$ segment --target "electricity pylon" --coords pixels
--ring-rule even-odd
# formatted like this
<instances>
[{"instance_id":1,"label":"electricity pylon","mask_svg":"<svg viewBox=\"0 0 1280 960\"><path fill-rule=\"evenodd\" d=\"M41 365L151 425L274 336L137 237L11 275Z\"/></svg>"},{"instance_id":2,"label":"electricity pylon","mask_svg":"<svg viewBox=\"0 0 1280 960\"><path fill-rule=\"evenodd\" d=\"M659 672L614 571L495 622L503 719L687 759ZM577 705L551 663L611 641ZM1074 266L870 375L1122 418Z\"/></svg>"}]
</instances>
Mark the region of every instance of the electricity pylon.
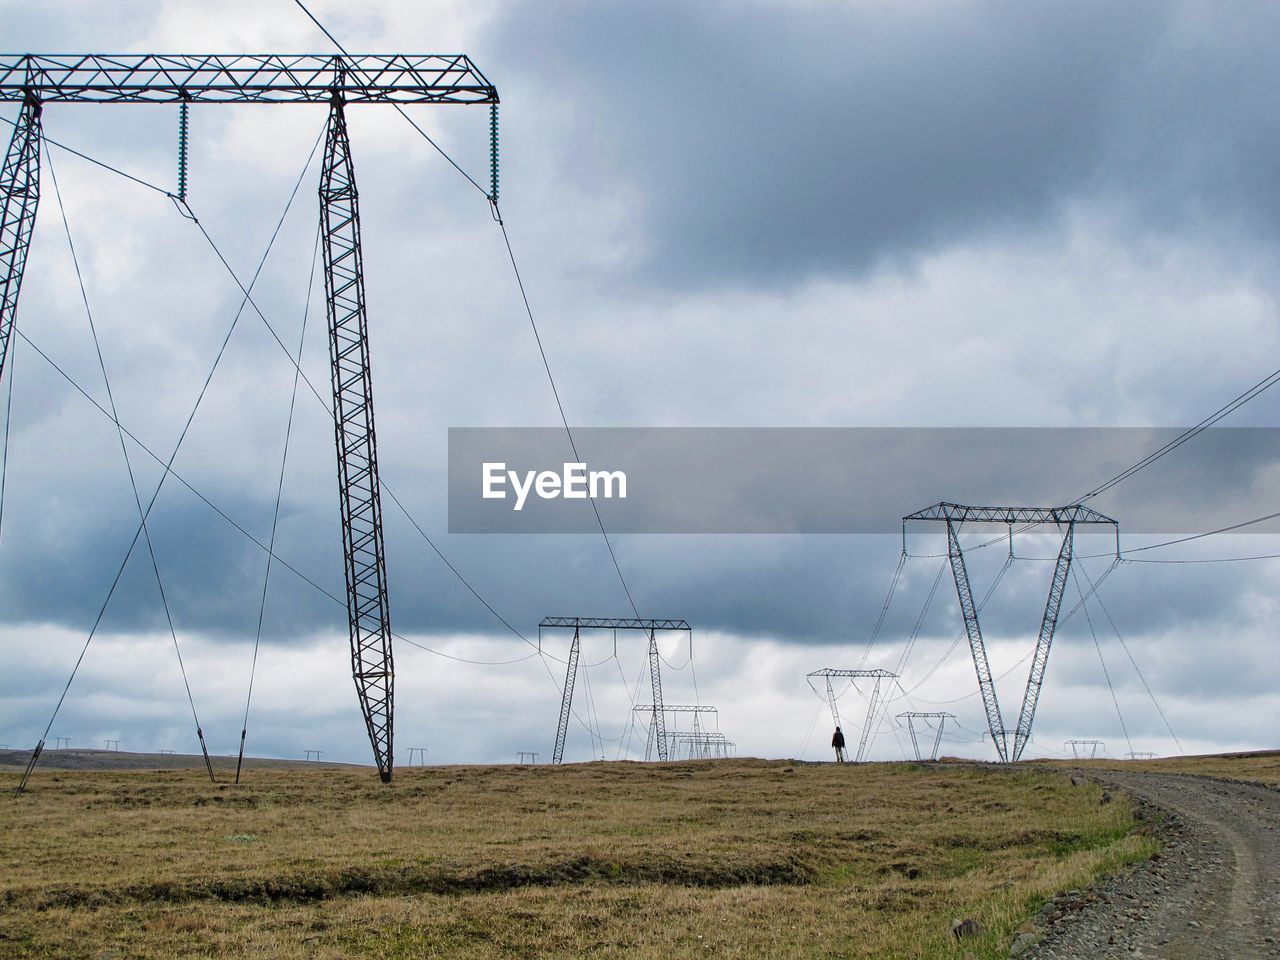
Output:
<instances>
[{"instance_id":1,"label":"electricity pylon","mask_svg":"<svg viewBox=\"0 0 1280 960\"><path fill-rule=\"evenodd\" d=\"M706 715L713 717L718 730L718 710L714 705L681 705L663 704L663 714L692 714L692 734L703 734L701 716ZM651 760L655 745L656 733L655 726L650 722L646 739L645 761ZM633 707L633 713L651 718L655 709L654 704L638 704ZM685 731L674 730L666 733L669 745L674 736Z\"/></svg>"},{"instance_id":2,"label":"electricity pylon","mask_svg":"<svg viewBox=\"0 0 1280 960\"><path fill-rule=\"evenodd\" d=\"M1077 524L1108 524L1116 529L1117 557L1119 553L1118 523L1114 520L1080 504L1056 507L970 506L942 502L903 517L904 553L905 549L906 524L910 521L942 521L946 526L949 559L991 736L1001 761L1018 760L1029 740L1072 558L1074 531ZM1017 725L1013 730L1014 744L1010 747L988 660L959 537L959 526L966 523L1001 523L1011 528L1016 524L1052 524L1065 531L1056 561Z\"/></svg>"},{"instance_id":3,"label":"electricity pylon","mask_svg":"<svg viewBox=\"0 0 1280 960\"><path fill-rule=\"evenodd\" d=\"M930 762L936 760L946 719L954 719L954 714L946 712L930 712L908 711L897 715L899 720L906 719L916 761L923 761L914 724L915 719L929 720L934 719L939 720L929 758Z\"/></svg>"},{"instance_id":4,"label":"electricity pylon","mask_svg":"<svg viewBox=\"0 0 1280 960\"><path fill-rule=\"evenodd\" d=\"M569 655L552 763L561 764L572 706L572 699L579 657L580 631L586 629L614 631L614 653L616 657L618 630L642 631L648 634L648 656L651 684L651 732L660 760L668 760L668 740L666 732L660 666L661 659L657 646L656 635L658 631L681 631L689 633L690 651L692 656L692 630L686 621L673 619L546 617L539 624L539 651L543 629L573 629L574 633Z\"/></svg>"},{"instance_id":5,"label":"electricity pylon","mask_svg":"<svg viewBox=\"0 0 1280 960\"><path fill-rule=\"evenodd\" d=\"M1072 739L1064 742L1064 747L1070 747L1074 759L1095 759L1099 750L1105 751L1105 742L1095 739Z\"/></svg>"},{"instance_id":6,"label":"electricity pylon","mask_svg":"<svg viewBox=\"0 0 1280 960\"><path fill-rule=\"evenodd\" d=\"M672 751L672 759L720 759L733 756L737 745L722 733L712 732L697 732L675 731L670 736ZM680 757L682 746L686 756Z\"/></svg>"},{"instance_id":7,"label":"electricity pylon","mask_svg":"<svg viewBox=\"0 0 1280 960\"><path fill-rule=\"evenodd\" d=\"M390 782L393 766L393 667L357 193L344 110L352 104L487 104L496 125L497 91L465 55L86 55L0 55L0 101L23 104L0 173L0 380L4 371L39 195L39 149L42 109L49 103L122 103L179 104L185 120L188 104L328 104L330 112L320 186L322 234L352 672L381 780ZM174 201L185 203L185 166ZM496 128L490 160L496 194ZM32 765L44 746L43 738L34 751ZM185 159L186 139L179 146Z\"/></svg>"},{"instance_id":8,"label":"electricity pylon","mask_svg":"<svg viewBox=\"0 0 1280 960\"><path fill-rule=\"evenodd\" d=\"M896 679L898 675L887 670L879 669L850 669L824 668L805 675L812 689L814 677L824 677L826 696L835 727L840 727L841 723L837 703L837 698L831 681L833 677L850 679L867 678L875 679L869 702L866 719L863 725L855 761L861 763L864 759L873 720L880 702L881 694L881 681L886 678Z\"/></svg>"}]
</instances>

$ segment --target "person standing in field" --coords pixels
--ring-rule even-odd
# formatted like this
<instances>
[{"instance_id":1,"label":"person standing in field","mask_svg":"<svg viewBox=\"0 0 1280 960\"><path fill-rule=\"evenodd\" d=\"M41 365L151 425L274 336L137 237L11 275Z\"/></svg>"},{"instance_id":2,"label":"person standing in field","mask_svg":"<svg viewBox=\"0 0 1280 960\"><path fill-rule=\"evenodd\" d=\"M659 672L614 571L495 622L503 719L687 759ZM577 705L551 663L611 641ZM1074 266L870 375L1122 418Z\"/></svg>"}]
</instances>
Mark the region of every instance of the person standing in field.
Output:
<instances>
[{"instance_id":1,"label":"person standing in field","mask_svg":"<svg viewBox=\"0 0 1280 960\"><path fill-rule=\"evenodd\" d=\"M841 763L845 762L845 739L841 729L838 725L833 735L831 743L835 751L837 763Z\"/></svg>"}]
</instances>

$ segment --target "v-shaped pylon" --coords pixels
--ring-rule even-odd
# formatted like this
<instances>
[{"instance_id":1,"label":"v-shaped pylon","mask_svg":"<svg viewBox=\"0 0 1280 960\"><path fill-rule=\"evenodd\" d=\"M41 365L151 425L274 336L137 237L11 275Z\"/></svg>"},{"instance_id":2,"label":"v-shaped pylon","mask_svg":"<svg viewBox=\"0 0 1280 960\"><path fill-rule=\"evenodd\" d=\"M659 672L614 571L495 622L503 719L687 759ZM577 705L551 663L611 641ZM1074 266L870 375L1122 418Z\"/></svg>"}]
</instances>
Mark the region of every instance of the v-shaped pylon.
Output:
<instances>
[{"instance_id":1,"label":"v-shaped pylon","mask_svg":"<svg viewBox=\"0 0 1280 960\"><path fill-rule=\"evenodd\" d=\"M948 554L992 739L1002 763L1019 759L1029 739L1072 557L1075 521L1068 521L1056 562L1029 675L1011 749L988 662L977 609L973 599L966 566L955 523L947 519Z\"/></svg>"}]
</instances>

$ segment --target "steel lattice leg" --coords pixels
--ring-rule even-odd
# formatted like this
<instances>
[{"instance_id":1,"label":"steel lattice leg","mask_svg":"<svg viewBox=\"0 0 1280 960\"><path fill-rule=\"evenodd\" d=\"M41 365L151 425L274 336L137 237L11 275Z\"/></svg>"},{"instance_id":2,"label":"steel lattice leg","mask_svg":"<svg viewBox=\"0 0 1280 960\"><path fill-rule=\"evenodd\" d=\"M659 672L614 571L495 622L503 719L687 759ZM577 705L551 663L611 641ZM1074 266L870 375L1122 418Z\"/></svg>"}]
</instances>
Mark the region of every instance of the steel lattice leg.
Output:
<instances>
[{"instance_id":1,"label":"steel lattice leg","mask_svg":"<svg viewBox=\"0 0 1280 960\"><path fill-rule=\"evenodd\" d=\"M41 123L41 104L29 99L23 106L13 132L0 174L0 381L3 380L9 344L15 319L28 248L38 206L39 190Z\"/></svg>"},{"instance_id":2,"label":"steel lattice leg","mask_svg":"<svg viewBox=\"0 0 1280 960\"><path fill-rule=\"evenodd\" d=\"M321 216L336 440L342 519L353 676L382 782L391 781L393 765L393 663L385 565L357 193L342 102L335 100L331 107L320 186Z\"/></svg>"},{"instance_id":3,"label":"steel lattice leg","mask_svg":"<svg viewBox=\"0 0 1280 960\"><path fill-rule=\"evenodd\" d=\"M987 657L975 604L973 599L966 567L957 532L949 519L946 524L948 537L948 555L955 583L991 735L1001 761L1007 761L1009 757L1006 742L1006 734Z\"/></svg>"},{"instance_id":4,"label":"steel lattice leg","mask_svg":"<svg viewBox=\"0 0 1280 960\"><path fill-rule=\"evenodd\" d=\"M945 723L945 717L939 719L939 725L935 737L930 759L936 761L939 754L943 730Z\"/></svg>"},{"instance_id":5,"label":"steel lattice leg","mask_svg":"<svg viewBox=\"0 0 1280 960\"><path fill-rule=\"evenodd\" d=\"M668 761L668 742L666 733L660 672L660 658L654 632L650 630L649 658L650 662L653 712L652 722L659 760Z\"/></svg>"},{"instance_id":6,"label":"steel lattice leg","mask_svg":"<svg viewBox=\"0 0 1280 960\"><path fill-rule=\"evenodd\" d=\"M880 693L880 677L875 677L874 685L868 708L867 716L862 730L856 758L857 763L863 763L871 731L871 726L877 709L879 705Z\"/></svg>"},{"instance_id":7,"label":"steel lattice leg","mask_svg":"<svg viewBox=\"0 0 1280 960\"><path fill-rule=\"evenodd\" d=\"M1016 761L1020 758L1029 740L1047 663L1073 554L1074 523L1069 523L1056 562L1040 630L1032 662L1016 731L1012 759Z\"/></svg>"},{"instance_id":8,"label":"steel lattice leg","mask_svg":"<svg viewBox=\"0 0 1280 960\"><path fill-rule=\"evenodd\" d=\"M918 762L922 759L918 743L916 731L914 729L914 717L907 716L908 728L915 758Z\"/></svg>"},{"instance_id":9,"label":"steel lattice leg","mask_svg":"<svg viewBox=\"0 0 1280 960\"><path fill-rule=\"evenodd\" d=\"M571 706L580 651L579 629L575 629L569 655L555 744L551 764L561 764L563 756L571 710Z\"/></svg>"}]
</instances>

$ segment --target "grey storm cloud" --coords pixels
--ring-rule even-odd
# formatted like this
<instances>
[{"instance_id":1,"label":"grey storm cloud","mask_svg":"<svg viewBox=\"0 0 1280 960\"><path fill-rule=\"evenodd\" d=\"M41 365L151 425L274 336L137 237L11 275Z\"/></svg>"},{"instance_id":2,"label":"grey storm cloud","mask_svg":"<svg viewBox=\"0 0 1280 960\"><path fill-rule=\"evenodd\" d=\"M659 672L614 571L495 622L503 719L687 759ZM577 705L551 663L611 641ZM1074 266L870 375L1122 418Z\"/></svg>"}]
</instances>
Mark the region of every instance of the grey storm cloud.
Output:
<instances>
[{"instance_id":1,"label":"grey storm cloud","mask_svg":"<svg viewBox=\"0 0 1280 960\"><path fill-rule=\"evenodd\" d=\"M1280 10L1259 3L1234 8L1230 17L1203 3L894 4L684 3L666 0L647 4L554 3L516 6L501 22L497 59L517 105L573 90L572 138L560 160L575 176L614 178L640 195L636 225L646 238L642 279L679 285L789 283L817 275L861 275L883 262L910 265L921 255L990 233L1028 241L1080 200L1098 203L1122 216L1136 233L1221 227L1256 232L1272 242L1280 225L1277 65L1267 39L1280 27Z\"/></svg>"}]
</instances>

